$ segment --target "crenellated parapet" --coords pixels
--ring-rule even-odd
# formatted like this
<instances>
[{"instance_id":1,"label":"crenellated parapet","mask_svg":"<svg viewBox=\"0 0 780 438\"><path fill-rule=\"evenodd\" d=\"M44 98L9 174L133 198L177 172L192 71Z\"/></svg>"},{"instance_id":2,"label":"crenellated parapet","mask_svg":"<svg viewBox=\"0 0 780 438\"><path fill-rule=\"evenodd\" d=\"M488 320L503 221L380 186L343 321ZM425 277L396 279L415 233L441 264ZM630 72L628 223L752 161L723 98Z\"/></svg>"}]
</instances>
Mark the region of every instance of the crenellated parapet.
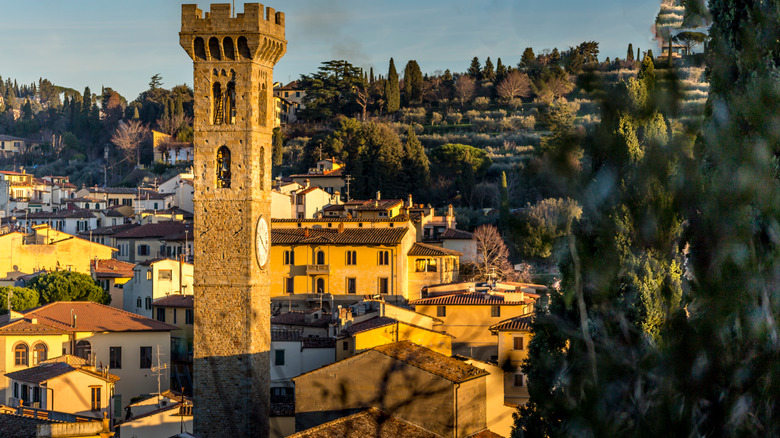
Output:
<instances>
[{"instance_id":1,"label":"crenellated parapet","mask_svg":"<svg viewBox=\"0 0 780 438\"><path fill-rule=\"evenodd\" d=\"M232 17L230 4L212 4L209 12L205 13L194 4L182 4L182 24L180 34L180 45L194 61L251 61L273 66L286 53L285 26L285 17L283 13L257 3L244 3L244 12Z\"/></svg>"}]
</instances>

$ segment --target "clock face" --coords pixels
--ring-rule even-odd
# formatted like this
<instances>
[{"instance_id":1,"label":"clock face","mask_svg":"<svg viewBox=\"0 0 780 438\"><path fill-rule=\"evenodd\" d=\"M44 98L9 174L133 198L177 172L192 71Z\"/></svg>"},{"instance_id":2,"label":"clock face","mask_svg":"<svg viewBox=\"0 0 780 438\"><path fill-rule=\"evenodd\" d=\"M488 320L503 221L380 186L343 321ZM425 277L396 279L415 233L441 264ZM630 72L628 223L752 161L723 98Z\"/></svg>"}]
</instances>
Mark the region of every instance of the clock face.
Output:
<instances>
[{"instance_id":1,"label":"clock face","mask_svg":"<svg viewBox=\"0 0 780 438\"><path fill-rule=\"evenodd\" d=\"M266 220L261 216L258 220L256 230L256 252L258 264L261 268L265 266L268 260L269 248L269 232Z\"/></svg>"}]
</instances>

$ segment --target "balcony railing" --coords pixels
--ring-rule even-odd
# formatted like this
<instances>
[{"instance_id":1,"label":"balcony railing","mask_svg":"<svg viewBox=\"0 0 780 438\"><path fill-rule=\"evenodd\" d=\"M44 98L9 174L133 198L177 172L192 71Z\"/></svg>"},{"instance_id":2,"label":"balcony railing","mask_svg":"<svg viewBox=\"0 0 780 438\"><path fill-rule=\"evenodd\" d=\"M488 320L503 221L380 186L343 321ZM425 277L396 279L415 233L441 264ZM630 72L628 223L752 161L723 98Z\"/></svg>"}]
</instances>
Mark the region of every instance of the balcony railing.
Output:
<instances>
[{"instance_id":1,"label":"balcony railing","mask_svg":"<svg viewBox=\"0 0 780 438\"><path fill-rule=\"evenodd\" d=\"M307 270L306 268L307 275L325 275L329 274L329 265L325 264L314 264L312 265L307 265Z\"/></svg>"}]
</instances>

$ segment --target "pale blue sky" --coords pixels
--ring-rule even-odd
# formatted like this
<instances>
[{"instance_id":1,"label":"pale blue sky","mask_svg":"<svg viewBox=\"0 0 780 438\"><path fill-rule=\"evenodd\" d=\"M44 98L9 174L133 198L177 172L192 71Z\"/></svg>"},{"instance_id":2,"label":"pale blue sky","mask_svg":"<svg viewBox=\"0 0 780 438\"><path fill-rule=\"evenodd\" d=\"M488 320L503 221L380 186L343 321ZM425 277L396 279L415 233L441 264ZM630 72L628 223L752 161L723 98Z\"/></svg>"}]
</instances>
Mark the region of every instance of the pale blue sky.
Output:
<instances>
[{"instance_id":1,"label":"pale blue sky","mask_svg":"<svg viewBox=\"0 0 780 438\"><path fill-rule=\"evenodd\" d=\"M275 0L264 3L286 14L288 52L275 68L275 81L286 82L315 71L322 60L345 59L366 69L373 67L376 74L386 74L389 57L393 57L400 71L409 59L416 59L425 74L441 70L465 71L474 55L483 62L489 55L494 63L499 56L505 64L517 64L524 48L530 46L537 52L546 48L564 49L586 40L600 41L600 59L625 57L628 42L644 50L657 47L652 38L651 27L660 5L660 0L397 0L393 1L351 0ZM168 0L1 0L3 14L0 23L0 75L28 84L44 76L56 84L82 90L86 86L99 93L101 85L112 87L130 101L147 88L150 76L160 72L165 87L192 82L192 63L177 42L180 25L180 2ZM208 11L209 3L201 2L199 7ZM235 2L240 13L244 2Z\"/></svg>"}]
</instances>

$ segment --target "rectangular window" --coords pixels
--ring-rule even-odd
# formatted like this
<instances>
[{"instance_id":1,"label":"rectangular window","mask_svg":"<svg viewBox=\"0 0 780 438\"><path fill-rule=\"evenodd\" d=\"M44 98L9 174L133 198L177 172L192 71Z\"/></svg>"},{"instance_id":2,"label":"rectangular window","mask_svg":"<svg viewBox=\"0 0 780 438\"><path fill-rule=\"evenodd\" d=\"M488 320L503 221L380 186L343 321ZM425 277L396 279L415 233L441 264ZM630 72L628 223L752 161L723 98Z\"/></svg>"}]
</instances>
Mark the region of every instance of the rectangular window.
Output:
<instances>
[{"instance_id":1,"label":"rectangular window","mask_svg":"<svg viewBox=\"0 0 780 438\"><path fill-rule=\"evenodd\" d=\"M379 254L378 252L379 257L378 264L381 265L389 265L389 251L379 251Z\"/></svg>"},{"instance_id":2,"label":"rectangular window","mask_svg":"<svg viewBox=\"0 0 780 438\"><path fill-rule=\"evenodd\" d=\"M275 358L274 365L277 366L283 366L285 363L285 350L283 349L276 349L274 350L275 354Z\"/></svg>"},{"instance_id":3,"label":"rectangular window","mask_svg":"<svg viewBox=\"0 0 780 438\"><path fill-rule=\"evenodd\" d=\"M500 311L501 309L499 305L492 305L491 308L491 317L499 317L501 316Z\"/></svg>"},{"instance_id":4,"label":"rectangular window","mask_svg":"<svg viewBox=\"0 0 780 438\"><path fill-rule=\"evenodd\" d=\"M140 349L140 369L150 369L152 364L152 346L141 346Z\"/></svg>"},{"instance_id":5,"label":"rectangular window","mask_svg":"<svg viewBox=\"0 0 780 438\"><path fill-rule=\"evenodd\" d=\"M446 317L446 306L437 306L437 317Z\"/></svg>"},{"instance_id":6,"label":"rectangular window","mask_svg":"<svg viewBox=\"0 0 780 438\"><path fill-rule=\"evenodd\" d=\"M96 387L92 386L91 389L91 411L97 411L101 410L101 387Z\"/></svg>"},{"instance_id":7,"label":"rectangular window","mask_svg":"<svg viewBox=\"0 0 780 438\"><path fill-rule=\"evenodd\" d=\"M33 389L32 400L33 403L38 403L38 406L40 406L41 398L41 389L39 386L35 386L31 389Z\"/></svg>"},{"instance_id":8,"label":"rectangular window","mask_svg":"<svg viewBox=\"0 0 780 438\"><path fill-rule=\"evenodd\" d=\"M294 277L285 277L284 281L285 287L285 293L289 294L293 294L294 292Z\"/></svg>"},{"instance_id":9,"label":"rectangular window","mask_svg":"<svg viewBox=\"0 0 780 438\"><path fill-rule=\"evenodd\" d=\"M347 293L350 294L356 294L356 278L347 278Z\"/></svg>"},{"instance_id":10,"label":"rectangular window","mask_svg":"<svg viewBox=\"0 0 780 438\"><path fill-rule=\"evenodd\" d=\"M168 280L168 281L172 280L172 270L161 270L159 271L158 272L158 280Z\"/></svg>"},{"instance_id":11,"label":"rectangular window","mask_svg":"<svg viewBox=\"0 0 780 438\"><path fill-rule=\"evenodd\" d=\"M165 322L165 308L156 308L157 312L156 318L158 321Z\"/></svg>"},{"instance_id":12,"label":"rectangular window","mask_svg":"<svg viewBox=\"0 0 780 438\"><path fill-rule=\"evenodd\" d=\"M112 369L121 369L122 365L122 347L110 347L109 368Z\"/></svg>"},{"instance_id":13,"label":"rectangular window","mask_svg":"<svg viewBox=\"0 0 780 438\"><path fill-rule=\"evenodd\" d=\"M515 374L514 377L514 386L517 387L523 387L524 385L524 375L522 374Z\"/></svg>"},{"instance_id":14,"label":"rectangular window","mask_svg":"<svg viewBox=\"0 0 780 438\"><path fill-rule=\"evenodd\" d=\"M356 251L352 250L353 251L347 251L346 254L346 264L349 265L356 265Z\"/></svg>"},{"instance_id":15,"label":"rectangular window","mask_svg":"<svg viewBox=\"0 0 780 438\"><path fill-rule=\"evenodd\" d=\"M13 388L14 396L15 398L19 398L20 387L18 382L14 382L14 390Z\"/></svg>"},{"instance_id":16,"label":"rectangular window","mask_svg":"<svg viewBox=\"0 0 780 438\"><path fill-rule=\"evenodd\" d=\"M152 280L152 271L150 270L149 269L146 273L146 279L148 280Z\"/></svg>"},{"instance_id":17,"label":"rectangular window","mask_svg":"<svg viewBox=\"0 0 780 438\"><path fill-rule=\"evenodd\" d=\"M349 348L349 341L343 341L342 346L343 351L347 351Z\"/></svg>"},{"instance_id":18,"label":"rectangular window","mask_svg":"<svg viewBox=\"0 0 780 438\"><path fill-rule=\"evenodd\" d=\"M415 259L415 272L437 272L437 264L436 259Z\"/></svg>"},{"instance_id":19,"label":"rectangular window","mask_svg":"<svg viewBox=\"0 0 780 438\"><path fill-rule=\"evenodd\" d=\"M149 245L143 244L142 245L138 245L137 250L139 256L145 256L149 255Z\"/></svg>"},{"instance_id":20,"label":"rectangular window","mask_svg":"<svg viewBox=\"0 0 780 438\"><path fill-rule=\"evenodd\" d=\"M178 309L174 308L173 311L173 324L176 324L177 322L177 317Z\"/></svg>"},{"instance_id":21,"label":"rectangular window","mask_svg":"<svg viewBox=\"0 0 780 438\"><path fill-rule=\"evenodd\" d=\"M194 324L194 314L192 309L185 309L185 323L190 325Z\"/></svg>"},{"instance_id":22,"label":"rectangular window","mask_svg":"<svg viewBox=\"0 0 780 438\"><path fill-rule=\"evenodd\" d=\"M388 278L379 278L379 293L382 294L388 294L389 292L389 282Z\"/></svg>"},{"instance_id":23,"label":"rectangular window","mask_svg":"<svg viewBox=\"0 0 780 438\"><path fill-rule=\"evenodd\" d=\"M513 340L513 349L516 350L524 350L524 338L522 337L514 337Z\"/></svg>"},{"instance_id":24,"label":"rectangular window","mask_svg":"<svg viewBox=\"0 0 780 438\"><path fill-rule=\"evenodd\" d=\"M294 259L294 252L295 251L291 250L289 251L285 251L284 254L284 264L287 265L293 265L295 264Z\"/></svg>"}]
</instances>

